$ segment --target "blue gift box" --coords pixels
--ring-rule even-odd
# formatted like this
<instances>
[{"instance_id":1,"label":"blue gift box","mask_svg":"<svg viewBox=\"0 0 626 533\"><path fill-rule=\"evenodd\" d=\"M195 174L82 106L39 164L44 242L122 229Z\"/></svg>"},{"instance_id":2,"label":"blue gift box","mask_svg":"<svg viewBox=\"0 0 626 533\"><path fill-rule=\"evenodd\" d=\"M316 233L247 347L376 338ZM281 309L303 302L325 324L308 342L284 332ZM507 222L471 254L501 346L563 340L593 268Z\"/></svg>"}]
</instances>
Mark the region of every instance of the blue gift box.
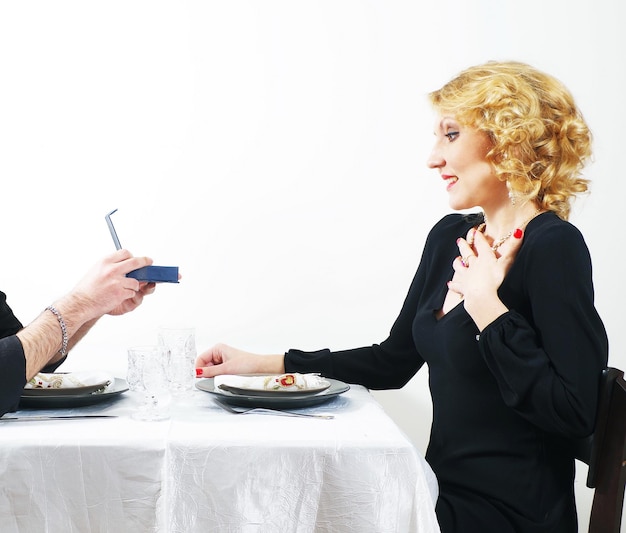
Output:
<instances>
[{"instance_id":1,"label":"blue gift box","mask_svg":"<svg viewBox=\"0 0 626 533\"><path fill-rule=\"evenodd\" d=\"M178 277L178 267L172 266L160 266L150 265L130 272L126 274L126 277L130 277L140 281L160 283L162 282L177 283L179 282Z\"/></svg>"}]
</instances>

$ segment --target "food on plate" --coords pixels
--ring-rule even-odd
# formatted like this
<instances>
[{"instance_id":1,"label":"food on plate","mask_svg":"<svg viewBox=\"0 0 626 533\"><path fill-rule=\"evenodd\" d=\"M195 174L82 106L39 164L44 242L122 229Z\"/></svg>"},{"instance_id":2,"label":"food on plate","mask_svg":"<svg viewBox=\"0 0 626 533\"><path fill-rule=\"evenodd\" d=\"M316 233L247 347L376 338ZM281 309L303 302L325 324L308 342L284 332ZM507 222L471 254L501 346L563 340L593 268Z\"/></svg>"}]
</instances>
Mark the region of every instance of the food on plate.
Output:
<instances>
[{"instance_id":1,"label":"food on plate","mask_svg":"<svg viewBox=\"0 0 626 533\"><path fill-rule=\"evenodd\" d=\"M26 383L24 389L61 389L87 387L101 385L103 389L112 382L113 378L106 373L98 372L76 372L72 373L39 373Z\"/></svg>"},{"instance_id":2,"label":"food on plate","mask_svg":"<svg viewBox=\"0 0 626 533\"><path fill-rule=\"evenodd\" d=\"M305 374L295 373L286 373L278 375L248 376L226 375L216 376L215 381L215 386L236 387L236 388L261 391L295 391L320 390L328 387L330 383L318 374L312 373Z\"/></svg>"}]
</instances>

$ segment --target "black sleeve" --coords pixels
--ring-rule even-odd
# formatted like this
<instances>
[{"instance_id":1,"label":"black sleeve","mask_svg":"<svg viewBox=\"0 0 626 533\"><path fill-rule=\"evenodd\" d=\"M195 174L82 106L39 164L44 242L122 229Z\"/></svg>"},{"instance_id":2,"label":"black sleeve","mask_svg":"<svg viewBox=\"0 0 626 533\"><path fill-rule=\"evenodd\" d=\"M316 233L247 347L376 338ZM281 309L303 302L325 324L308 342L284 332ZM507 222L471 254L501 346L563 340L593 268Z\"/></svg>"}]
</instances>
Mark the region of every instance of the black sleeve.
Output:
<instances>
[{"instance_id":1,"label":"black sleeve","mask_svg":"<svg viewBox=\"0 0 626 533\"><path fill-rule=\"evenodd\" d=\"M23 328L22 324L15 316L6 301L6 294L0 291L0 339L12 335L13 335Z\"/></svg>"},{"instance_id":2,"label":"black sleeve","mask_svg":"<svg viewBox=\"0 0 626 533\"><path fill-rule=\"evenodd\" d=\"M381 343L366 347L332 352L327 349L311 352L292 349L285 354L285 369L289 372L318 372L327 377L338 379L345 382L359 384L371 389L379 390L402 388L415 374L424 362L417 352L412 335L412 322L414 317L420 276L419 268L401 311L393 326L387 339Z\"/></svg>"},{"instance_id":3,"label":"black sleeve","mask_svg":"<svg viewBox=\"0 0 626 533\"><path fill-rule=\"evenodd\" d=\"M17 409L22 391L26 382L26 362L24 356L22 345L17 337L14 335L0 339L0 416L8 412Z\"/></svg>"},{"instance_id":4,"label":"black sleeve","mask_svg":"<svg viewBox=\"0 0 626 533\"><path fill-rule=\"evenodd\" d=\"M311 352L291 349L285 355L285 367L288 372L318 372L327 377L338 379L345 382L360 384L370 389L380 390L402 388L425 363L416 348L412 333L412 325L429 266L428 259L432 254L431 248L436 240L436 229L432 229L427 239L419 266L399 314L392 327L388 338L381 343L366 347L332 352L327 349Z\"/></svg>"},{"instance_id":5,"label":"black sleeve","mask_svg":"<svg viewBox=\"0 0 626 533\"><path fill-rule=\"evenodd\" d=\"M605 329L594 305L591 262L588 250L580 233L572 225L562 225L543 232L534 243L516 275L524 276L532 309L525 316L513 309L490 324L481 334L479 344L482 355L497 381L505 403L534 424L549 432L571 437L581 437L591 433L594 423L600 375L608 360L608 342Z\"/></svg>"}]
</instances>

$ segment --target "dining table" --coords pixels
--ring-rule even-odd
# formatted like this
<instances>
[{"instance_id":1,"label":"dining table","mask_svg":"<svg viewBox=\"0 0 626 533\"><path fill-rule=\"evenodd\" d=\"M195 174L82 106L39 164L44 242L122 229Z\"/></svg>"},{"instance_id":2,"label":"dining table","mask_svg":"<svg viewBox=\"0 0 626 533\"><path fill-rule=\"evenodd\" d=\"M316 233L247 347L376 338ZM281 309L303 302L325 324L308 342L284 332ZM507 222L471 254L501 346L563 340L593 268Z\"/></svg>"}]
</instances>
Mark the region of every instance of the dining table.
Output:
<instances>
[{"instance_id":1,"label":"dining table","mask_svg":"<svg viewBox=\"0 0 626 533\"><path fill-rule=\"evenodd\" d=\"M323 402L310 405L255 410L225 402L216 393L200 388L206 380L199 379L194 388L168 402L169 419L152 423L132 418L141 403L141 393L122 389L89 405L48 403L25 406L0 418L0 532L13 533L163 532L168 533L439 533L434 509L438 493L436 478L424 457L365 387L352 384ZM117 385L126 383L118 377Z\"/></svg>"}]
</instances>

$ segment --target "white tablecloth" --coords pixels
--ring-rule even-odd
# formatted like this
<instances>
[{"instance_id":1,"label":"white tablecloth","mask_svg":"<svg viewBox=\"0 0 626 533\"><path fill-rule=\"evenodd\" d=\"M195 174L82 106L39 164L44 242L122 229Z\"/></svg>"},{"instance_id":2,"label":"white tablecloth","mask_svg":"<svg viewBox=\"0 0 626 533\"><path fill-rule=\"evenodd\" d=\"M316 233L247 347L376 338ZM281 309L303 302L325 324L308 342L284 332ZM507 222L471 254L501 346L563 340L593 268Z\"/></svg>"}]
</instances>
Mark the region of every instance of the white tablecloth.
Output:
<instances>
[{"instance_id":1,"label":"white tablecloth","mask_svg":"<svg viewBox=\"0 0 626 533\"><path fill-rule=\"evenodd\" d=\"M116 401L88 407L40 412L61 414L102 413L120 415L113 419L18 422L0 422L0 531L7 533L134 532L201 533L322 533L384 533L439 532L433 508L437 493L436 480L428 464L365 388L353 385L350 391L325 404L303 411L334 414L334 420L309 419L259 414L234 415L223 410L208 393L196 390L182 401L173 404L171 420L163 422L138 422L129 417L140 401L134 393L125 393ZM26 410L5 416L28 416L34 412Z\"/></svg>"}]
</instances>

